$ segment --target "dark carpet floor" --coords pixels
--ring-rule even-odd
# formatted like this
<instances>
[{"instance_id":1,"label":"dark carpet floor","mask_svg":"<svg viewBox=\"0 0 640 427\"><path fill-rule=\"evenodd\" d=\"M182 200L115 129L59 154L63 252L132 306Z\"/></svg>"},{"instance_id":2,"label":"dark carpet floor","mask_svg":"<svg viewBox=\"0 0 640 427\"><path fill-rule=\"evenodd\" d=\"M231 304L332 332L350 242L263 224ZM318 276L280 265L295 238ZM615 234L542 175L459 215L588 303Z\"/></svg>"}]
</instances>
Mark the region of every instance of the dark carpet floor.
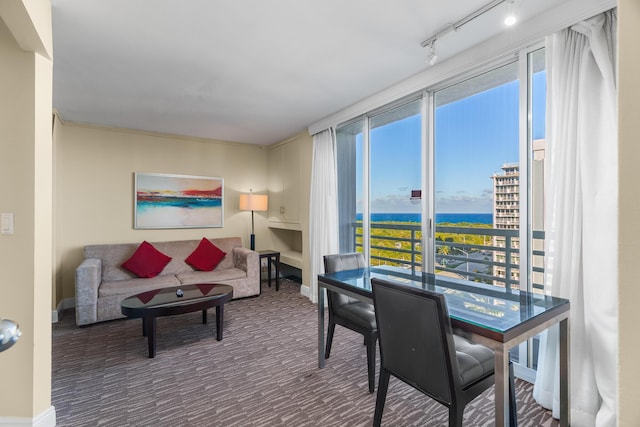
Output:
<instances>
[{"instance_id":1,"label":"dark carpet floor","mask_svg":"<svg viewBox=\"0 0 640 427\"><path fill-rule=\"evenodd\" d=\"M225 307L224 339L218 343L215 338L215 316L210 313L208 325L202 325L200 312L157 319L157 357L149 360L139 318L99 323L85 328L76 328L73 310L65 312L61 321L53 325L52 402L56 410L58 426L156 426L371 426L376 397L367 390L366 353L361 336L337 326L331 357L322 371L317 366L317 307L300 295L298 283L284 280L278 293L263 282L262 296L229 302ZM447 409L392 377L383 419L385 426L442 426L447 424ZM536 404L531 397L532 385L516 380L519 426L557 426L550 413ZM493 426L493 393L491 388L465 409L465 426Z\"/></svg>"}]
</instances>

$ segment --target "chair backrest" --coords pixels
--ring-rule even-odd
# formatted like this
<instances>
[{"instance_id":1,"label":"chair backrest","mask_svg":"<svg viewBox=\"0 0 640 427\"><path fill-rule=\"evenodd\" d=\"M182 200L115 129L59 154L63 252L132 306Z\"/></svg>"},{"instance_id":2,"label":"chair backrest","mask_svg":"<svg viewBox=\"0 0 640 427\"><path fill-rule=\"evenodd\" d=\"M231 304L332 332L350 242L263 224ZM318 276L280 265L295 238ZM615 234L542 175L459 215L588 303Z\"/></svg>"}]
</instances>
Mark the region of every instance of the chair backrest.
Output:
<instances>
[{"instance_id":1,"label":"chair backrest","mask_svg":"<svg viewBox=\"0 0 640 427\"><path fill-rule=\"evenodd\" d=\"M335 272L365 268L366 266L365 260L363 254L358 252L352 253L324 255L324 263L325 273L331 273Z\"/></svg>"},{"instance_id":2,"label":"chair backrest","mask_svg":"<svg viewBox=\"0 0 640 427\"><path fill-rule=\"evenodd\" d=\"M456 397L456 387L454 380L458 373L457 365L454 361L456 356L451 325L445 300L443 295L408 286L377 279L371 280L380 347L381 365L392 374L440 402L449 405Z\"/></svg>"},{"instance_id":3,"label":"chair backrest","mask_svg":"<svg viewBox=\"0 0 640 427\"><path fill-rule=\"evenodd\" d=\"M366 267L366 263L363 254L358 252L352 253L324 255L324 265L325 273L332 273L342 271L361 269ZM330 291L328 292L329 304L329 308L331 311L333 306L337 306L348 303L352 298L342 294Z\"/></svg>"}]
</instances>

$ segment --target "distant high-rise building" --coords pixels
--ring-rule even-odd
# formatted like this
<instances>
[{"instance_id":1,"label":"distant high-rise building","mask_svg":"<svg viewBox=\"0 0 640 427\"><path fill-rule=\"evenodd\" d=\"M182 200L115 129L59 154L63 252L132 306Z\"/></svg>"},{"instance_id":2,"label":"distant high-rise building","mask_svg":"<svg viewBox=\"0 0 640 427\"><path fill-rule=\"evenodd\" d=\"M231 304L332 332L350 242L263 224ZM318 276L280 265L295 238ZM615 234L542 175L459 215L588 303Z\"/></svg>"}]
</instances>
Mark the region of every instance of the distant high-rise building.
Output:
<instances>
[{"instance_id":1,"label":"distant high-rise building","mask_svg":"<svg viewBox=\"0 0 640 427\"><path fill-rule=\"evenodd\" d=\"M501 173L496 173L492 176L493 182L493 225L495 229L512 230L519 230L520 201L519 182L520 173L518 163L503 164ZM494 251L493 256L494 263L519 265L519 256L517 250L519 243L517 237L510 239L510 246L514 251L510 252L512 260L507 260L506 256L507 252ZM511 280L519 280L519 270L516 268L493 264L493 276L503 279L506 278L507 271L509 271ZM507 238L503 236L494 236L493 246L498 247L506 247L507 243ZM504 286L504 282L496 279L493 284Z\"/></svg>"},{"instance_id":2,"label":"distant high-rise building","mask_svg":"<svg viewBox=\"0 0 640 427\"><path fill-rule=\"evenodd\" d=\"M494 228L501 229L519 229L519 212L520 208L519 191L519 165L515 163L513 164L504 164L502 167L502 173L497 173L492 176L493 182L494 208L493 207Z\"/></svg>"},{"instance_id":3,"label":"distant high-rise building","mask_svg":"<svg viewBox=\"0 0 640 427\"><path fill-rule=\"evenodd\" d=\"M493 174L493 225L495 229L512 230L520 230L520 193L519 189L520 177L519 163L502 164L501 172ZM545 139L533 140L533 159L531 167L532 178L531 203L532 226L534 231L544 231L544 167ZM520 265L519 252L519 237L511 237L510 242L511 250L510 254L511 260L506 260L506 252L494 251L493 258L494 263L506 264L503 266L493 265L493 276L505 279L509 270L511 280L519 281L520 274L518 266ZM506 248L506 236L494 236L493 246ZM534 238L531 250L539 252L544 251L543 240ZM543 258L539 256L532 256L532 267L542 268L543 264ZM543 284L542 273L533 271L533 282ZM493 284L505 286L503 281L496 279Z\"/></svg>"}]
</instances>

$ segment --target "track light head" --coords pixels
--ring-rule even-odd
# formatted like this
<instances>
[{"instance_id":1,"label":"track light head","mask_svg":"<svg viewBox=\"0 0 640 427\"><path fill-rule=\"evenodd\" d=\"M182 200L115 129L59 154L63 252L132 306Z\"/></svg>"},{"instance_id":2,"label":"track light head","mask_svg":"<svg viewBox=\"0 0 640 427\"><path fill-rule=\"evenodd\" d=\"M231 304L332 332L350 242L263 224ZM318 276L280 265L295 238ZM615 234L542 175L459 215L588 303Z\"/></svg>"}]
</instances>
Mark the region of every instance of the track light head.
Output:
<instances>
[{"instance_id":1,"label":"track light head","mask_svg":"<svg viewBox=\"0 0 640 427\"><path fill-rule=\"evenodd\" d=\"M517 21L516 0L506 0L506 14L504 20L504 24L507 26L511 26L516 25Z\"/></svg>"},{"instance_id":2,"label":"track light head","mask_svg":"<svg viewBox=\"0 0 640 427\"><path fill-rule=\"evenodd\" d=\"M438 58L438 57L435 51L435 40L429 44L429 52L425 61L427 63L432 66L437 62Z\"/></svg>"}]
</instances>

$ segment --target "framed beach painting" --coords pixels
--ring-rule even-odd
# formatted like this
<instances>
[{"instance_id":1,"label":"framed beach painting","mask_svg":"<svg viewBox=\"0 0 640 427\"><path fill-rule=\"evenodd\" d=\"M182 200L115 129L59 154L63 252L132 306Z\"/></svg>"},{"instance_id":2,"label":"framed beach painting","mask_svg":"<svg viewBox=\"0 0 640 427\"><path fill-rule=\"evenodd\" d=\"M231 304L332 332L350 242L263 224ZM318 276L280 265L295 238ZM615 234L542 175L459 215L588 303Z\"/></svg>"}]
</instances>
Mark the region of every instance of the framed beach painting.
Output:
<instances>
[{"instance_id":1,"label":"framed beach painting","mask_svg":"<svg viewBox=\"0 0 640 427\"><path fill-rule=\"evenodd\" d=\"M223 226L223 194L224 182L222 178L212 177L163 174L157 173L135 173L134 194L134 229L188 228L210 228Z\"/></svg>"}]
</instances>

